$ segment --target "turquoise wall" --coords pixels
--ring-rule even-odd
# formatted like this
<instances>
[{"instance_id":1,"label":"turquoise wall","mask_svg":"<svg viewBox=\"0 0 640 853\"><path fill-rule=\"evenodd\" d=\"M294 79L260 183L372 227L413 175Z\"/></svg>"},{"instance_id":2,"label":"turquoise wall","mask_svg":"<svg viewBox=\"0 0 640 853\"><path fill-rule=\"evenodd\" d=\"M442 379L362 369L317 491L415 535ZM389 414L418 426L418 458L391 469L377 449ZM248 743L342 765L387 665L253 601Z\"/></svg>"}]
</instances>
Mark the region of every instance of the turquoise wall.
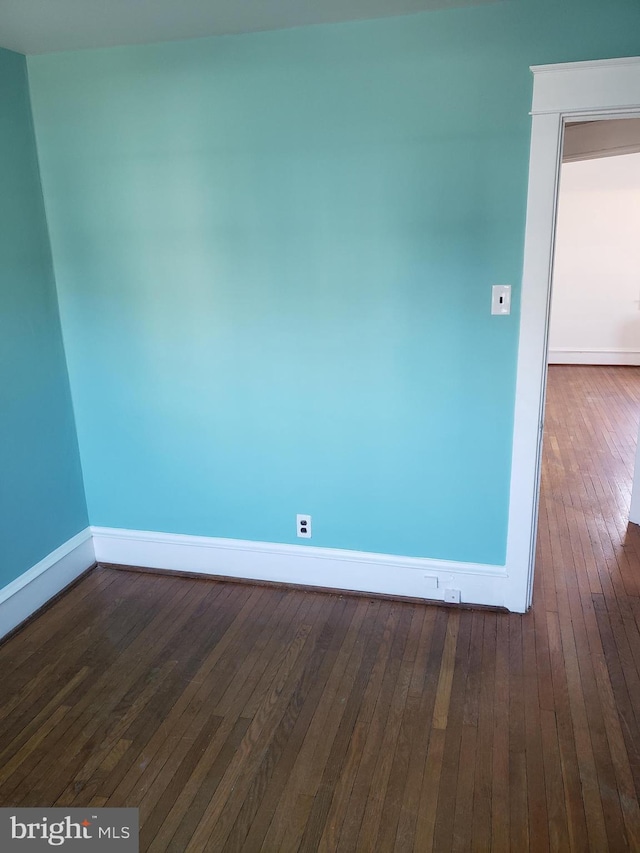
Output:
<instances>
[{"instance_id":1,"label":"turquoise wall","mask_svg":"<svg viewBox=\"0 0 640 853\"><path fill-rule=\"evenodd\" d=\"M55 290L32 125L25 57L0 49L0 588L87 526L87 514Z\"/></svg>"},{"instance_id":2,"label":"turquoise wall","mask_svg":"<svg viewBox=\"0 0 640 853\"><path fill-rule=\"evenodd\" d=\"M519 305L530 127L531 64L640 53L640 5L634 0L514 0L495 5L382 20L222 38L32 57L28 62L40 158L91 523L99 525L295 543L295 513L314 515L314 545L501 564L505 557ZM509 318L489 316L491 284L514 285L514 311Z\"/></svg>"}]
</instances>

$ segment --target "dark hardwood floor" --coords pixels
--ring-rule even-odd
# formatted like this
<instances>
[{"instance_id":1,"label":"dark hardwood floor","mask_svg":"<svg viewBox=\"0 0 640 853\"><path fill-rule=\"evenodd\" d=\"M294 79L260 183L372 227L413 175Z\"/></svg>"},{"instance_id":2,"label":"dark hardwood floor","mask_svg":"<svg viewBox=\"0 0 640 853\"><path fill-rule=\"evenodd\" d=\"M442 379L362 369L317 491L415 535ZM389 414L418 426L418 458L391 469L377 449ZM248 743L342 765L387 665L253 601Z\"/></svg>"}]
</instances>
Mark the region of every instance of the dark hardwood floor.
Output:
<instances>
[{"instance_id":1,"label":"dark hardwood floor","mask_svg":"<svg viewBox=\"0 0 640 853\"><path fill-rule=\"evenodd\" d=\"M409 851L640 850L640 533L626 522L640 407L640 369L552 367L550 376L534 610L525 616L137 573L98 567L43 614L0 647L0 805L132 805L140 807L142 851L268 851Z\"/></svg>"}]
</instances>

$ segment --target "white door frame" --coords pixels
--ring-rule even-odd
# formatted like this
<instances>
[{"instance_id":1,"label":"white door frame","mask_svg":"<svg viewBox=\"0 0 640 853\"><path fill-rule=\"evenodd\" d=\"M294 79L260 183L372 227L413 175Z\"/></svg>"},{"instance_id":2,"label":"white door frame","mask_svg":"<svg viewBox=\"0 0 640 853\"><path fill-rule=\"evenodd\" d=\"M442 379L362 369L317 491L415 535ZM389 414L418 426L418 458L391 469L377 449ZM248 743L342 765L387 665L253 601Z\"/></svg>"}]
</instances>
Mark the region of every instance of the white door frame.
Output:
<instances>
[{"instance_id":1,"label":"white door frame","mask_svg":"<svg viewBox=\"0 0 640 853\"><path fill-rule=\"evenodd\" d=\"M522 612L531 605L536 540L548 347L548 330L559 174L561 161L563 130L566 121L593 118L601 119L640 116L640 57L533 67L534 81L530 162L515 406L513 447L506 566L513 584L510 609Z\"/></svg>"}]
</instances>

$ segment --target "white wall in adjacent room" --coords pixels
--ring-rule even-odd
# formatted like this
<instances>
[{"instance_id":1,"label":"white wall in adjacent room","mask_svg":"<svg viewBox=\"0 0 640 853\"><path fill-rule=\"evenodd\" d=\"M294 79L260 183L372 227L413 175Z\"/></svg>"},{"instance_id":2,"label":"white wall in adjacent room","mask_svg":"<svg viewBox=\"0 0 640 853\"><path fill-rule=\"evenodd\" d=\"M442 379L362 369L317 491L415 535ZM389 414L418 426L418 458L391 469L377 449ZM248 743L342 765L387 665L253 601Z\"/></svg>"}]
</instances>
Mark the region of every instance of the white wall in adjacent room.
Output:
<instances>
[{"instance_id":1,"label":"white wall in adjacent room","mask_svg":"<svg viewBox=\"0 0 640 853\"><path fill-rule=\"evenodd\" d=\"M562 167L559 201L549 346L549 362L554 363L640 364L640 152L626 155L564 163Z\"/></svg>"}]
</instances>

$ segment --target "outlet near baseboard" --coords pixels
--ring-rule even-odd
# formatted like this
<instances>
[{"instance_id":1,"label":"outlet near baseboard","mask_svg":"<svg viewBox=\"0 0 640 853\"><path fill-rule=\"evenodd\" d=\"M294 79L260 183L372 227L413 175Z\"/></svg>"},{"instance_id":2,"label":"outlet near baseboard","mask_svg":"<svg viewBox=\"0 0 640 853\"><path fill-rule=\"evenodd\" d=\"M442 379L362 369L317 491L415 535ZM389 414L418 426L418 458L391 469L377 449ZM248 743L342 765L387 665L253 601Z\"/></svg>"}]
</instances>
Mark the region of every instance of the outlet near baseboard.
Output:
<instances>
[{"instance_id":1,"label":"outlet near baseboard","mask_svg":"<svg viewBox=\"0 0 640 853\"><path fill-rule=\"evenodd\" d=\"M296 516L297 532L297 536L300 538L305 538L310 539L312 536L312 520L310 515L299 514Z\"/></svg>"}]
</instances>

